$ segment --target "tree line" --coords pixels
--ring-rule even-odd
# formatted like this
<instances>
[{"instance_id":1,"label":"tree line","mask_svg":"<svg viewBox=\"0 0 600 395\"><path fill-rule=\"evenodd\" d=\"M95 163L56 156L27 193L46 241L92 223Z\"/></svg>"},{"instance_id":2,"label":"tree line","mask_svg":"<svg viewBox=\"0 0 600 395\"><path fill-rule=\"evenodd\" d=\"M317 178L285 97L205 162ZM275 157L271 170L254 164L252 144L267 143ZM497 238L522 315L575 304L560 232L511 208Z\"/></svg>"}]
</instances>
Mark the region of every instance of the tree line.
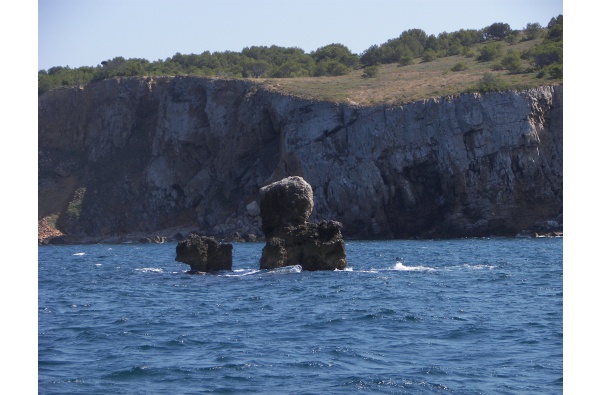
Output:
<instances>
[{"instance_id":1,"label":"tree line","mask_svg":"<svg viewBox=\"0 0 600 395\"><path fill-rule=\"evenodd\" d=\"M257 78L279 78L339 76L360 68L366 69L365 76L376 76L376 65L397 63L401 66L413 63L418 57L424 62L452 55L477 56L477 60L494 62L492 68L501 67L513 72L522 72L523 61L528 61L538 72L538 77L562 78L562 15L551 19L545 28L538 23L529 23L521 30L512 30L507 23L495 23L482 29L464 29L451 33L444 32L437 35L427 35L422 29L411 29L403 32L400 36L379 45L373 45L360 54L354 54L345 45L337 43L327 45L309 53L297 47L263 46L246 47L240 52L226 51L213 53L206 51L200 54L176 54L169 58L152 62L139 58L126 59L120 56L101 62L99 66L73 68L58 66L38 71L38 94L56 87L79 85L115 77L162 75L190 75L212 77ZM543 38L542 42L530 50L520 53L508 51L504 53L499 43L503 41L510 45L522 41ZM477 55L473 46L483 43Z\"/></svg>"}]
</instances>

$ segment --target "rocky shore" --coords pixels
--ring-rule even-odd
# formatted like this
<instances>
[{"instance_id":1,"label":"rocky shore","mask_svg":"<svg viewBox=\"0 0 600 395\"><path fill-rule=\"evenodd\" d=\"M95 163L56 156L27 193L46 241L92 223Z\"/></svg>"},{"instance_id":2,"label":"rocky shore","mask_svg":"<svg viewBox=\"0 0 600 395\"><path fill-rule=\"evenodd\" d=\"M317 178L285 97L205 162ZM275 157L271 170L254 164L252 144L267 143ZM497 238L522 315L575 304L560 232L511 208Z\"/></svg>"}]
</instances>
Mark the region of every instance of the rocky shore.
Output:
<instances>
[{"instance_id":1,"label":"rocky shore","mask_svg":"<svg viewBox=\"0 0 600 395\"><path fill-rule=\"evenodd\" d=\"M52 225L49 218L44 218L38 221L38 245L49 244L52 240L56 243L61 236L64 236L64 234Z\"/></svg>"},{"instance_id":2,"label":"rocky shore","mask_svg":"<svg viewBox=\"0 0 600 395\"><path fill-rule=\"evenodd\" d=\"M139 232L116 235L107 235L92 237L77 237L71 238L61 232L48 223L47 219L39 220L38 227L38 245L65 244L123 244L146 243L163 243L178 242L190 235L200 233L199 229L181 228L175 228L160 230L152 233L144 232ZM551 230L547 229L543 230L527 229L522 230L512 235L506 235L502 237L530 238L543 237L563 237L562 223ZM234 234L219 238L220 242L252 242L265 243L265 237L252 234L246 234L243 236L238 232L232 233Z\"/></svg>"}]
</instances>

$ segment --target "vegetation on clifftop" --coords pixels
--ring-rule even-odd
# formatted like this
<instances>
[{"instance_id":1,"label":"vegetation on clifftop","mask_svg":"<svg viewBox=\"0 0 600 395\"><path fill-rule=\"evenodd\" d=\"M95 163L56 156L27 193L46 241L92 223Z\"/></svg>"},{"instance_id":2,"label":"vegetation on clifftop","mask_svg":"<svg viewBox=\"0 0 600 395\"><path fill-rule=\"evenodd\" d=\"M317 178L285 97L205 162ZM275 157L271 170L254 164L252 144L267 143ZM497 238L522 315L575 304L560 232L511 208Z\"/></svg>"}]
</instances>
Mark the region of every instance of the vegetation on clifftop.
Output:
<instances>
[{"instance_id":1,"label":"vegetation on clifftop","mask_svg":"<svg viewBox=\"0 0 600 395\"><path fill-rule=\"evenodd\" d=\"M483 92L526 88L562 82L562 36L563 18L560 14L543 27L538 23L529 23L521 30L512 30L508 24L496 23L479 30L461 30L457 32L428 35L420 29L406 30L398 37L380 45L373 45L359 55L353 53L343 44L330 44L308 54L299 48L253 46L238 52L231 51L183 55L179 53L170 58L153 62L142 59L126 59L119 57L104 61L96 67L82 67L74 69L60 66L38 71L38 93L61 86L80 85L109 78L134 76L185 75L210 77L249 78L269 89L309 98L366 105L383 104L395 104L432 97L453 95L465 92Z\"/></svg>"}]
</instances>

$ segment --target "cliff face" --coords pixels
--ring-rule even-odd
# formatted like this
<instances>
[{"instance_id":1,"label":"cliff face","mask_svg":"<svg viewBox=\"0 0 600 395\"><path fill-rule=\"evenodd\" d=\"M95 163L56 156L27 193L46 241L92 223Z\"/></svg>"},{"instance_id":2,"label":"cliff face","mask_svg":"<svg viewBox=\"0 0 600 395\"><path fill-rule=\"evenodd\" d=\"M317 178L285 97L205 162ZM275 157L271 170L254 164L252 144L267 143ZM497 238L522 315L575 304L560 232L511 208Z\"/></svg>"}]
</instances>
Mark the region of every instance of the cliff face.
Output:
<instances>
[{"instance_id":1,"label":"cliff face","mask_svg":"<svg viewBox=\"0 0 600 395\"><path fill-rule=\"evenodd\" d=\"M258 207L259 188L290 175L300 175L313 187L316 210L312 220L331 219L342 222L345 238L453 237L514 234L539 222L562 217L562 86L552 86L520 92L464 95L450 99L434 99L396 107L359 107L300 99L267 91L249 82L182 77L150 77L102 81L82 87L53 90L39 96L39 219L54 215L56 226L73 241L134 233L155 233L165 229L195 229L208 235L227 236L235 232L260 234Z\"/></svg>"}]
</instances>

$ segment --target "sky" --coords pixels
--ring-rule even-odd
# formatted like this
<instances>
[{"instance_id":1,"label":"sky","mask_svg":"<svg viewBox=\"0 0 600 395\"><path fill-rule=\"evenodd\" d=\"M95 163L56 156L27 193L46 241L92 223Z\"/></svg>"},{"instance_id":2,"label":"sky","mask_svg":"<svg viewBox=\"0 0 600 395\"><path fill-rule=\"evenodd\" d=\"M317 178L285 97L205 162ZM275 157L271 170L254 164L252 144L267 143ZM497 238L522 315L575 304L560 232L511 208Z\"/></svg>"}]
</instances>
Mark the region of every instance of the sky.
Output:
<instances>
[{"instance_id":1,"label":"sky","mask_svg":"<svg viewBox=\"0 0 600 395\"><path fill-rule=\"evenodd\" d=\"M307 0L301 1L261 0L38 0L38 70L46 70L55 66L69 67L96 66L103 61L119 56L126 58L143 58L150 61L169 58L176 54L199 54L203 52L231 51L240 52L243 48L253 46L269 46L298 47L308 53L329 44L337 43L345 45L354 53L359 54L371 46L398 37L403 31L415 28L424 30L428 35L467 29L480 29L497 22L507 23L514 29L522 29L529 23L539 23L545 27L551 18L563 14L563 0Z\"/></svg>"}]
</instances>

